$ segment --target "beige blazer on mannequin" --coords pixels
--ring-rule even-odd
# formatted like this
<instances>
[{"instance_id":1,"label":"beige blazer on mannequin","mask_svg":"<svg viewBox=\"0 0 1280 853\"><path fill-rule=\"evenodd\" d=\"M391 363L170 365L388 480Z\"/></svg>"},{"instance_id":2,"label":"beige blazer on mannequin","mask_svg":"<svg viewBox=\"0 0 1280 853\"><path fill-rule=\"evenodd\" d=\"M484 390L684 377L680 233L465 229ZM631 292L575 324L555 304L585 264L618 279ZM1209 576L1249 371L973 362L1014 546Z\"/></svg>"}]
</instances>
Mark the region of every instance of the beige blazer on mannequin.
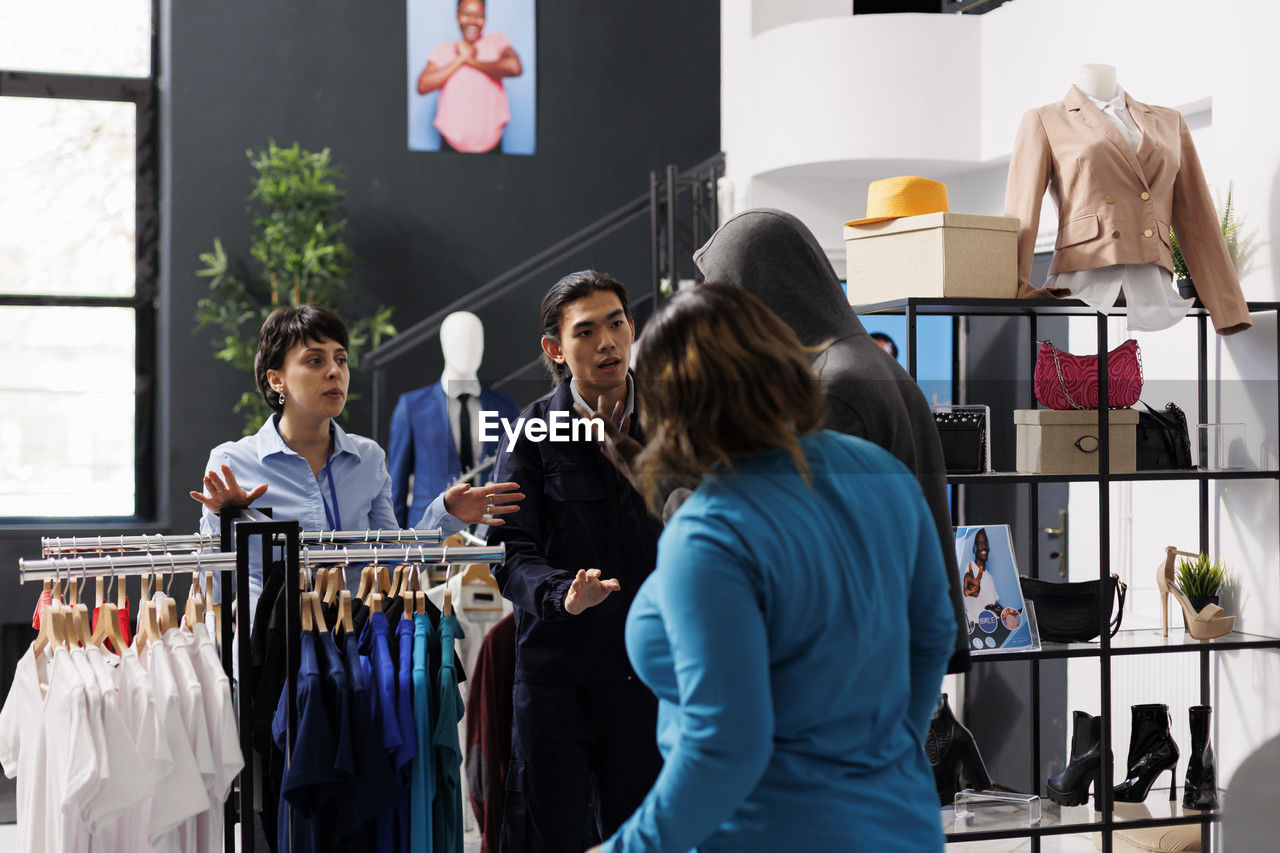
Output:
<instances>
[{"instance_id":1,"label":"beige blazer on mannequin","mask_svg":"<svg viewBox=\"0 0 1280 853\"><path fill-rule=\"evenodd\" d=\"M1088 97L1073 86L1062 101L1027 111L1019 127L1008 175L1005 215L1019 218L1018 253L1019 296L1045 295L1046 291L1031 288L1029 277L1043 196L1048 188L1059 210L1059 227L1050 274L1122 264L1156 264L1173 272L1169 230L1173 226L1197 291L1220 335L1235 334L1252 325L1187 125L1177 110L1144 104L1126 96L1129 112L1143 135L1137 153Z\"/></svg>"}]
</instances>

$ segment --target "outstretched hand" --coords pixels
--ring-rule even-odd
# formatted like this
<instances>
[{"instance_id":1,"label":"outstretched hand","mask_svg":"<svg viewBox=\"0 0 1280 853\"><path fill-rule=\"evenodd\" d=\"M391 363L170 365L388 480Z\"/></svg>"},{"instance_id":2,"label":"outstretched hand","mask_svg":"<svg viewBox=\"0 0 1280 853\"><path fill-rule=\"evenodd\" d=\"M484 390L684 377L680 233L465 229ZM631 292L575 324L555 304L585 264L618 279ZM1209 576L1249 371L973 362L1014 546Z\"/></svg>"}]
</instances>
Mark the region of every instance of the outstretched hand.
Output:
<instances>
[{"instance_id":1,"label":"outstretched hand","mask_svg":"<svg viewBox=\"0 0 1280 853\"><path fill-rule=\"evenodd\" d=\"M629 434L631 418L622 416L623 407L621 403L615 404L611 412L605 413L604 397L598 397L596 411L590 411L578 403L573 404L575 411L579 416L589 419L599 419L604 425L604 438L600 443L601 449L605 456L632 485L638 489L633 467L634 460L644 447Z\"/></svg>"},{"instance_id":2,"label":"outstretched hand","mask_svg":"<svg viewBox=\"0 0 1280 853\"><path fill-rule=\"evenodd\" d=\"M221 465L222 477L213 471L208 471L205 476L203 482L207 495L201 492L191 491L190 496L215 515L225 508L244 508L250 505L267 491L268 485L264 483L248 491L239 485L229 465Z\"/></svg>"},{"instance_id":3,"label":"outstretched hand","mask_svg":"<svg viewBox=\"0 0 1280 853\"><path fill-rule=\"evenodd\" d=\"M614 578L601 580L601 571L595 568L587 570L579 570L574 580L566 593L563 606L565 611L571 615L577 615L588 608L601 603L612 593L621 590L619 581Z\"/></svg>"},{"instance_id":4,"label":"outstretched hand","mask_svg":"<svg viewBox=\"0 0 1280 853\"><path fill-rule=\"evenodd\" d=\"M477 487L464 483L456 485L447 490L444 495L444 504L447 512L467 524L483 523L493 527L505 524L500 516L516 512L525 495L517 490L521 487L515 482L506 482Z\"/></svg>"}]
</instances>

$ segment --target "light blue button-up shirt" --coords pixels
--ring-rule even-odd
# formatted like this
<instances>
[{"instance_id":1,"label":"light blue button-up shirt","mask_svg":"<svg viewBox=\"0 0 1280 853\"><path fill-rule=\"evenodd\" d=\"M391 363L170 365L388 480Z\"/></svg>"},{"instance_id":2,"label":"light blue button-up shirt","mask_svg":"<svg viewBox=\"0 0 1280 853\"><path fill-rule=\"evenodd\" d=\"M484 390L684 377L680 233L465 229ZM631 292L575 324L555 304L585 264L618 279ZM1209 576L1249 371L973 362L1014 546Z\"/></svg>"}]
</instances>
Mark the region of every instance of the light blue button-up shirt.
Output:
<instances>
[{"instance_id":1,"label":"light blue button-up shirt","mask_svg":"<svg viewBox=\"0 0 1280 853\"><path fill-rule=\"evenodd\" d=\"M248 491L265 481L269 490L253 504L258 509L270 508L273 520L298 520L303 530L318 531L334 529L327 518L331 514L344 530L394 530L399 528L391 503L391 481L383 449L370 439L346 433L336 422L331 421L333 452L329 463L315 476L307 460L287 446L279 432L274 414L256 434L214 447L204 470L221 473L221 465L229 465L239 484ZM445 536L460 531L465 524L444 510L443 494L439 494L415 526L420 529L441 528ZM251 548L250 583L250 607L253 612L263 587L259 545ZM221 531L218 517L205 508L199 525L202 533L217 536ZM331 494L337 494L337 512L326 513L326 502L332 504Z\"/></svg>"}]
</instances>

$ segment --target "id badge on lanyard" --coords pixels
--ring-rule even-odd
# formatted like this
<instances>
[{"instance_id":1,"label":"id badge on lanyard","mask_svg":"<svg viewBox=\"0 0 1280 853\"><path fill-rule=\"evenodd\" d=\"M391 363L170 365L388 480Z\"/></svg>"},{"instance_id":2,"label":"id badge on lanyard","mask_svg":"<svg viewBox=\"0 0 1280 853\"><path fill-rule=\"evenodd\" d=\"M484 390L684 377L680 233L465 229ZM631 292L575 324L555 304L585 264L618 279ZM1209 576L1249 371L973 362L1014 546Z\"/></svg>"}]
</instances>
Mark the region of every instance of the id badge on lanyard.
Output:
<instances>
[{"instance_id":1,"label":"id badge on lanyard","mask_svg":"<svg viewBox=\"0 0 1280 853\"><path fill-rule=\"evenodd\" d=\"M338 500L336 494L331 466L332 458L332 445L331 452L324 469L332 502L325 500L323 494L321 495L328 524L330 530L343 530Z\"/></svg>"}]
</instances>

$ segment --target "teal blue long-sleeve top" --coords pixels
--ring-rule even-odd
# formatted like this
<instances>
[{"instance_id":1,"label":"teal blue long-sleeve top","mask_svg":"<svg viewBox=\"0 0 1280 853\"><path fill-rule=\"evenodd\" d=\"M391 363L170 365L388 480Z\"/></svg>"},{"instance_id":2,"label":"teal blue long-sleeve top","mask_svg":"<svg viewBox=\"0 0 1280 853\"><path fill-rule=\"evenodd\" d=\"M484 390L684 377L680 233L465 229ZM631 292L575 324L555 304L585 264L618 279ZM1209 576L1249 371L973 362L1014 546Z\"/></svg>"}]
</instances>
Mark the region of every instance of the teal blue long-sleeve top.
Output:
<instances>
[{"instance_id":1,"label":"teal blue long-sleeve top","mask_svg":"<svg viewBox=\"0 0 1280 853\"><path fill-rule=\"evenodd\" d=\"M732 473L709 475L673 517L660 538L657 567L640 589L626 621L626 650L637 673L659 698L658 741L666 764L643 804L604 846L605 851L744 851L813 850L942 851L944 844L935 786L922 745L954 639L954 620L936 530L915 478L892 455L861 439L825 430L800 439L813 476L807 485L784 450L770 450L737 462Z\"/></svg>"}]
</instances>

